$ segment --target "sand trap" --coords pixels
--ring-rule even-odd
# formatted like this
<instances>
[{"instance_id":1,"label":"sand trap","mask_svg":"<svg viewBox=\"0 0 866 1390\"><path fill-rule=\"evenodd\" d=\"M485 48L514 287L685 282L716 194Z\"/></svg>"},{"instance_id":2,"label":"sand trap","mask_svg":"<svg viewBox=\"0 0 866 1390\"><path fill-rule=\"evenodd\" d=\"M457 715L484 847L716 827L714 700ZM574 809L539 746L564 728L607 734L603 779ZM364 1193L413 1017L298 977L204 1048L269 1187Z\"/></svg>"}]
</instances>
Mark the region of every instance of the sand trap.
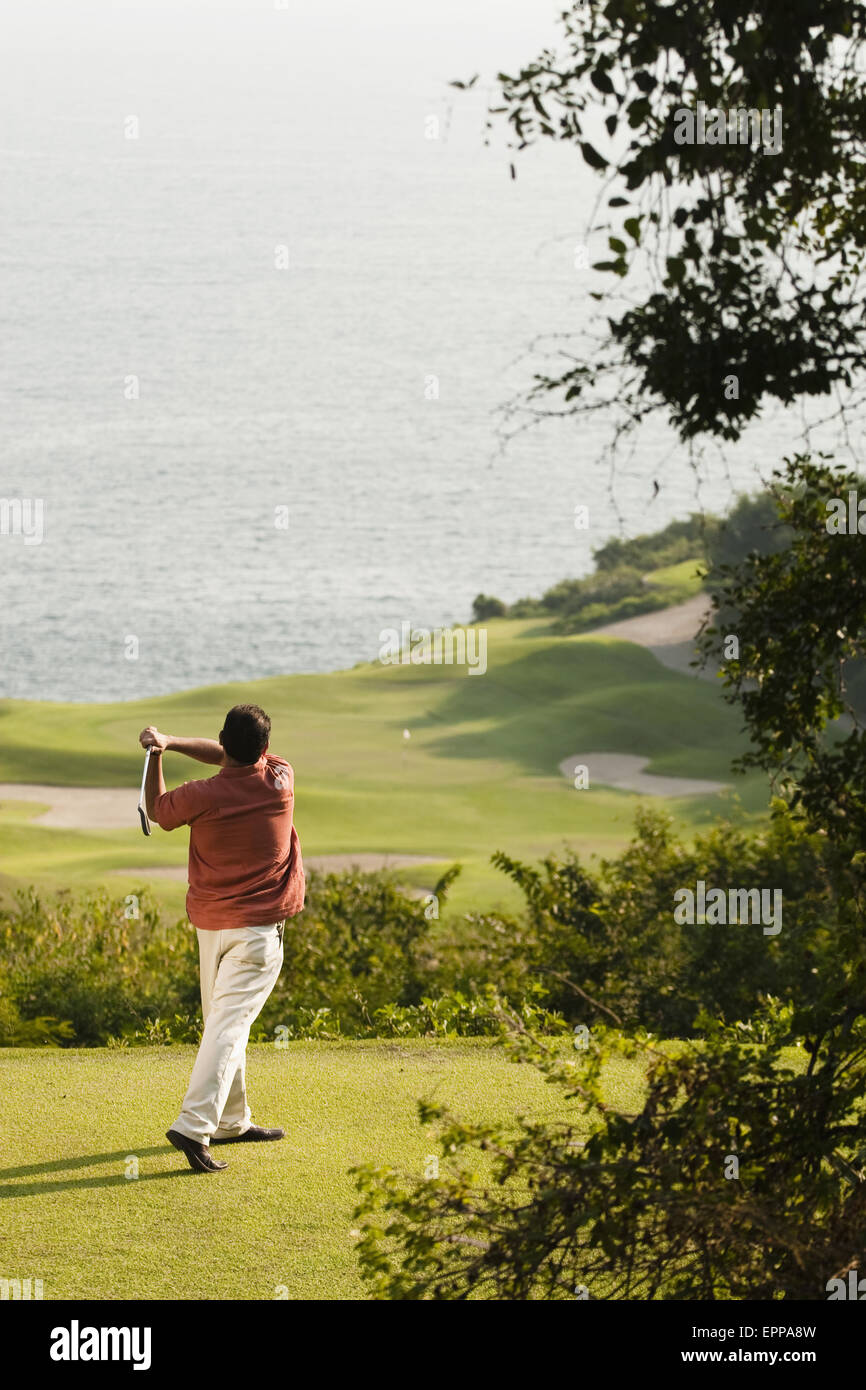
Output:
<instances>
[{"instance_id":1,"label":"sand trap","mask_svg":"<svg viewBox=\"0 0 866 1390\"><path fill-rule=\"evenodd\" d=\"M569 757L559 764L560 771L573 783L575 767L582 764L588 768L589 786L600 785L647 795L666 797L692 796L717 792L725 789L726 784L708 780L659 776L643 772L650 760L636 755L593 752Z\"/></svg>"},{"instance_id":2,"label":"sand trap","mask_svg":"<svg viewBox=\"0 0 866 1390\"><path fill-rule=\"evenodd\" d=\"M55 786L40 784L0 784L0 801L15 800L49 805L49 809L31 820L31 824L60 828L81 829L117 829L137 824L138 789Z\"/></svg>"},{"instance_id":3,"label":"sand trap","mask_svg":"<svg viewBox=\"0 0 866 1390\"><path fill-rule=\"evenodd\" d=\"M324 873L331 872L344 872L354 869L366 872L407 867L444 861L428 856L387 854L361 852L354 854L341 854L304 856L304 868ZM187 882L187 865L149 865L145 864L111 870L111 874L145 878L164 878Z\"/></svg>"}]
</instances>

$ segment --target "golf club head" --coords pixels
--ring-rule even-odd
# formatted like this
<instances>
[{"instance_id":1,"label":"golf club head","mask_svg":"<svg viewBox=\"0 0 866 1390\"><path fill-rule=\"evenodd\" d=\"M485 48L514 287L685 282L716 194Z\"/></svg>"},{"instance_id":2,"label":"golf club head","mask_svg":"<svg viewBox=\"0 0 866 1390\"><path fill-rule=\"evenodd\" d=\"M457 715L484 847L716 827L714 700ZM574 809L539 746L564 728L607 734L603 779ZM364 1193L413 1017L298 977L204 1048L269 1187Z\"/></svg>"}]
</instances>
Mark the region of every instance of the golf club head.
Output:
<instances>
[{"instance_id":1,"label":"golf club head","mask_svg":"<svg viewBox=\"0 0 866 1390\"><path fill-rule=\"evenodd\" d=\"M138 810L141 822L143 832L146 836L150 836L152 832L151 826L145 810L140 804Z\"/></svg>"}]
</instances>

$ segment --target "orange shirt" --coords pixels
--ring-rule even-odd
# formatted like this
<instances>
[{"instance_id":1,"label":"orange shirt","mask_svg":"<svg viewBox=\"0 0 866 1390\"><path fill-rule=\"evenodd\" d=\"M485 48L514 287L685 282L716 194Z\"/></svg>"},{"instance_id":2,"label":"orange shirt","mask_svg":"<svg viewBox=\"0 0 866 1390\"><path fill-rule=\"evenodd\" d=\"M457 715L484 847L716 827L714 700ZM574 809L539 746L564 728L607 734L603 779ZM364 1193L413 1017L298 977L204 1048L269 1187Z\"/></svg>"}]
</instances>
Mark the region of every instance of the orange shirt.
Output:
<instances>
[{"instance_id":1,"label":"orange shirt","mask_svg":"<svg viewBox=\"0 0 866 1390\"><path fill-rule=\"evenodd\" d=\"M187 914L194 926L207 930L268 925L300 912L304 902L304 876L299 840L293 824L293 770L286 760L267 754L250 766L224 767L214 776L191 781L156 798L154 820L167 832L186 824L190 825Z\"/></svg>"}]
</instances>

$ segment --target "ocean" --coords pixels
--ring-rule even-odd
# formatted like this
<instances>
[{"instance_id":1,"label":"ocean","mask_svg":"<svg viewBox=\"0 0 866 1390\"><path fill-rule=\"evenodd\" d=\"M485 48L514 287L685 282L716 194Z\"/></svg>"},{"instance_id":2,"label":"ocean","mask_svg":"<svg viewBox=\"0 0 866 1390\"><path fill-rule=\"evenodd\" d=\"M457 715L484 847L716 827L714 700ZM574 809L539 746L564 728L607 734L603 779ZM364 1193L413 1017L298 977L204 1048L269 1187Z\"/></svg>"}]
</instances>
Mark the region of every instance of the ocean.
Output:
<instances>
[{"instance_id":1,"label":"ocean","mask_svg":"<svg viewBox=\"0 0 866 1390\"><path fill-rule=\"evenodd\" d=\"M590 292L608 281L575 264L599 187L568 144L512 154L500 129L486 147L483 122L494 73L515 68L555 39L558 5L526 0L270 4L51 3L8 17L0 61L0 274L3 309L0 498L40 500L44 527L38 544L8 527L0 537L0 696L58 701L125 701L200 685L342 668L377 656L382 629L466 622L479 590L510 601L591 569L591 550L610 536L652 530L699 507L718 510L769 472L795 440L797 422L783 415L764 422L737 449L710 452L696 469L662 423L647 429L612 470L604 455L611 422L547 421L504 441L502 406L530 384L542 347L588 322ZM575 530L575 506L589 507L590 529ZM467 95L447 83L482 73Z\"/></svg>"}]
</instances>

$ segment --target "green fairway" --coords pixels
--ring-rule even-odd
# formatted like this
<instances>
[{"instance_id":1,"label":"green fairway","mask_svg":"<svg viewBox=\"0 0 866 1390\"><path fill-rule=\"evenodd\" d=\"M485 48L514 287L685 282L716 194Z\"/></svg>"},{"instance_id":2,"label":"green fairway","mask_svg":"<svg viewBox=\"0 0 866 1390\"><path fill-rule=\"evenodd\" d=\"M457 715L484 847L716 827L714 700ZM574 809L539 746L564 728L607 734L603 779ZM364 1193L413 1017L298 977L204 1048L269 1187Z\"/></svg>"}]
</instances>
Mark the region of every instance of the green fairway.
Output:
<instances>
[{"instance_id":1,"label":"green fairway","mask_svg":"<svg viewBox=\"0 0 866 1390\"><path fill-rule=\"evenodd\" d=\"M512 1064L485 1039L438 1042L420 1039L390 1042L292 1042L284 1049L263 1045L249 1048L247 1073L255 1120L285 1127L287 1137L279 1143L221 1148L231 1167L218 1175L195 1174L162 1136L176 1116L195 1054L190 1047L107 1050L0 1049L0 1070L7 1112L0 1172L0 1228L4 1253L3 1277L43 1279L45 1299L274 1299L355 1299L366 1296L355 1264L352 1213L355 1194L348 1167L369 1160L420 1176L435 1146L431 1132L417 1124L416 1099L433 1094L473 1121L502 1120L518 1111L552 1119L562 1107L561 1095L532 1068ZM611 1093L621 1105L639 1104L641 1074L638 1064L622 1062L610 1075Z\"/></svg>"},{"instance_id":2,"label":"green fairway","mask_svg":"<svg viewBox=\"0 0 866 1390\"><path fill-rule=\"evenodd\" d=\"M679 563L655 569L647 578L647 583L651 588L660 590L673 601L681 602L698 594L702 589L701 578L705 569L703 562L687 560Z\"/></svg>"},{"instance_id":3,"label":"green fairway","mask_svg":"<svg viewBox=\"0 0 866 1390\"><path fill-rule=\"evenodd\" d=\"M452 897L453 909L516 903L511 887L487 863L494 849L532 859L568 843L586 853L613 853L628 837L637 797L597 785L577 792L557 768L568 755L603 751L646 755L653 773L729 781L731 757L742 747L739 716L723 703L716 686L669 671L640 646L609 639L553 636L546 622L489 622L487 673L470 675L465 667L368 664L324 675L280 677L122 704L83 705L0 701L0 781L129 788L129 821L113 830L55 829L31 823L39 809L22 802L0 802L0 837L5 887L32 882L56 888L105 882L121 892L132 891L154 865L185 864L187 832L143 838L134 815L141 764L136 734L149 722L173 734L217 736L226 708L238 701L259 701L273 717L273 749L293 762L296 775L296 820L306 855L374 851L429 856L436 863L400 871L405 882L429 889L443 866L460 859L465 868ZM686 834L730 806L729 792L667 801ZM734 784L747 815L761 810L767 801L764 783L754 777ZM172 753L165 759L168 784L209 773L204 767ZM171 908L182 908L184 884L154 877L151 887Z\"/></svg>"}]
</instances>

